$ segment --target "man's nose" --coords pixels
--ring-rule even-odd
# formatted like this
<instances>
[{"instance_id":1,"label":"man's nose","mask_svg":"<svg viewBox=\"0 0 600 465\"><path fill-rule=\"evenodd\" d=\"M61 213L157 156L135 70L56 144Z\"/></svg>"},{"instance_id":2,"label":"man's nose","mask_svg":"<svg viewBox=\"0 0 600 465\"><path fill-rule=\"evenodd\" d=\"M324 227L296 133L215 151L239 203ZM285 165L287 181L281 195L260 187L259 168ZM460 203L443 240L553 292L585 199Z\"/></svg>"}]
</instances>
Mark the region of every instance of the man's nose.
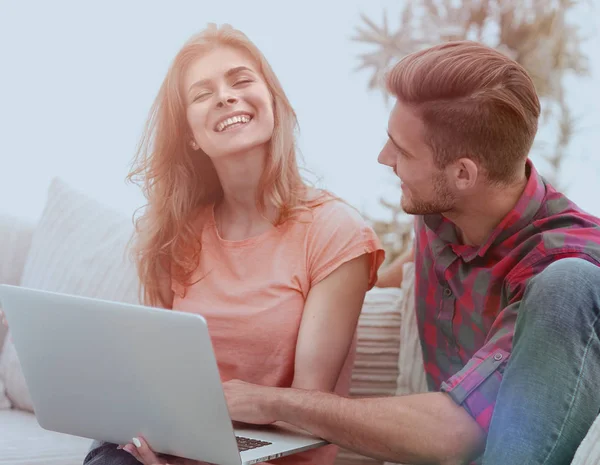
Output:
<instances>
[{"instance_id":1,"label":"man's nose","mask_svg":"<svg viewBox=\"0 0 600 465\"><path fill-rule=\"evenodd\" d=\"M393 158L389 152L389 151L386 146L384 146L379 155L377 159L379 163L388 166L392 166L393 164Z\"/></svg>"}]
</instances>

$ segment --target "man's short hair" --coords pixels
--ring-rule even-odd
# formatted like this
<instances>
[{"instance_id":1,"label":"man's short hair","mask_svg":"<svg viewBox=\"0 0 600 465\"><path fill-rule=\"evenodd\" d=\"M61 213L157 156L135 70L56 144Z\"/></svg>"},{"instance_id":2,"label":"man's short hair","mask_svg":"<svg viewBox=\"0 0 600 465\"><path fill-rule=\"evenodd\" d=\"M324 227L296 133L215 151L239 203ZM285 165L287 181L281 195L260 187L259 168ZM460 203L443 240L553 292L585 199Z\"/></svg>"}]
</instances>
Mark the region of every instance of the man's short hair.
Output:
<instances>
[{"instance_id":1,"label":"man's short hair","mask_svg":"<svg viewBox=\"0 0 600 465\"><path fill-rule=\"evenodd\" d=\"M522 66L497 50L472 41L458 41L445 43L408 55L391 69L386 78L387 90L403 103L413 107L425 126L425 138L433 152L436 165L441 168L462 157L471 158L483 167L490 181L504 183L512 180L528 155L536 135L540 110L540 103L532 80Z\"/></svg>"}]
</instances>

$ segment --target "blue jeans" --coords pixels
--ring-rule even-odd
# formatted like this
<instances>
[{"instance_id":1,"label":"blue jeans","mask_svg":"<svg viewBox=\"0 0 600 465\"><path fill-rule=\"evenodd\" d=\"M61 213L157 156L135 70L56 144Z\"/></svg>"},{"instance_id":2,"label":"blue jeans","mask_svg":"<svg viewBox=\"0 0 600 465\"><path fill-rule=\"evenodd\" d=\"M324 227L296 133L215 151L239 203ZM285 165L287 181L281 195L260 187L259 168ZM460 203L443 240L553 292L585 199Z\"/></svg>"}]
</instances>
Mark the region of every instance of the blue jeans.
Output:
<instances>
[{"instance_id":1,"label":"blue jeans","mask_svg":"<svg viewBox=\"0 0 600 465\"><path fill-rule=\"evenodd\" d=\"M505 370L490 428L482 465L537 465L568 465L600 410L600 268L582 259L566 258L553 263L530 281L523 296L516 325L511 356Z\"/></svg>"}]
</instances>

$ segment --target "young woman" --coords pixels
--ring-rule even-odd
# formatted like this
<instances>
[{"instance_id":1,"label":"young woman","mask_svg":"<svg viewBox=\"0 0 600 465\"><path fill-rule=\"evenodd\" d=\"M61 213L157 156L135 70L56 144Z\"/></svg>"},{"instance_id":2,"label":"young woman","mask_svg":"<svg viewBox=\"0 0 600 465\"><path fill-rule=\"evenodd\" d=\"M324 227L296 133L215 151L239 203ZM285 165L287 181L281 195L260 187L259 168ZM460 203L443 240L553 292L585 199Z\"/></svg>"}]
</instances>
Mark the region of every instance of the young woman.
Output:
<instances>
[{"instance_id":1,"label":"young woman","mask_svg":"<svg viewBox=\"0 0 600 465\"><path fill-rule=\"evenodd\" d=\"M148 203L143 215L137 220L134 247L145 304L201 314L207 319L223 383L234 378L265 385L347 393L353 363L355 330L366 291L374 285L384 253L375 234L356 211L327 192L308 187L299 174L294 139L296 116L279 82L263 55L244 34L227 26L219 29L212 25L188 41L174 59L153 107L147 130L130 177L141 180ZM166 458L156 456L139 437L123 447L110 444L96 445L85 460L85 465L142 463L152 465L168 463ZM276 463L331 465L337 449L330 446L280 459Z\"/></svg>"}]
</instances>

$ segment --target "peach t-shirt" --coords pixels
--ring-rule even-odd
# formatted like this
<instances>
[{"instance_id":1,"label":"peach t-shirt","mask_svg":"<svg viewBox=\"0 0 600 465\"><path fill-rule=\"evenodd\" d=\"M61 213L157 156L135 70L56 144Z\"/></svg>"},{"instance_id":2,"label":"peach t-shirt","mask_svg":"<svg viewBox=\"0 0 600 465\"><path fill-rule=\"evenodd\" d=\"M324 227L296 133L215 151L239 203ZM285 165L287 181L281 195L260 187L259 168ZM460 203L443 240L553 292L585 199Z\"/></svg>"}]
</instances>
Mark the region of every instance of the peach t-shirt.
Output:
<instances>
[{"instance_id":1,"label":"peach t-shirt","mask_svg":"<svg viewBox=\"0 0 600 465\"><path fill-rule=\"evenodd\" d=\"M356 210L339 200L332 200L312 208L312 215L303 212L300 220L290 220L257 236L238 241L223 240L219 235L215 223L213 206L207 207L200 213L198 224L203 224L200 262L192 280L193 284L185 290L174 282L172 287L175 293L173 309L201 314L207 321L222 381L237 379L261 385L284 387L291 386L294 376L295 349L305 302L310 289L342 264L365 253L371 255L370 288L374 285L384 254L377 236ZM330 446L280 459L274 463L327 465L333 462L337 448ZM354 354L354 344L334 390L342 396L348 393Z\"/></svg>"}]
</instances>

